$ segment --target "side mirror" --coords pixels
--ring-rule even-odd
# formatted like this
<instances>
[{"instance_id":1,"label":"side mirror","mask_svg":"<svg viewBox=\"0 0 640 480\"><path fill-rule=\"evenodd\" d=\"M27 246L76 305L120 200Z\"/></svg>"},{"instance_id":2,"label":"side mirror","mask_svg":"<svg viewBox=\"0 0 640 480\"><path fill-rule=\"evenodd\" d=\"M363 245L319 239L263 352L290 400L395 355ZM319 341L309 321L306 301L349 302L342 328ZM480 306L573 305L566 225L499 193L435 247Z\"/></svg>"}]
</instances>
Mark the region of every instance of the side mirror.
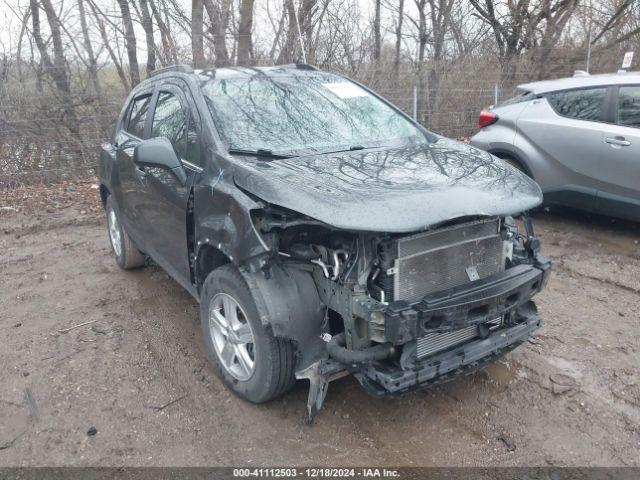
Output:
<instances>
[{"instance_id":1,"label":"side mirror","mask_svg":"<svg viewBox=\"0 0 640 480\"><path fill-rule=\"evenodd\" d=\"M169 169L180 181L183 186L186 182L186 175L179 159L170 141L165 137L157 137L142 141L134 149L133 159L134 163L143 167L152 167Z\"/></svg>"}]
</instances>

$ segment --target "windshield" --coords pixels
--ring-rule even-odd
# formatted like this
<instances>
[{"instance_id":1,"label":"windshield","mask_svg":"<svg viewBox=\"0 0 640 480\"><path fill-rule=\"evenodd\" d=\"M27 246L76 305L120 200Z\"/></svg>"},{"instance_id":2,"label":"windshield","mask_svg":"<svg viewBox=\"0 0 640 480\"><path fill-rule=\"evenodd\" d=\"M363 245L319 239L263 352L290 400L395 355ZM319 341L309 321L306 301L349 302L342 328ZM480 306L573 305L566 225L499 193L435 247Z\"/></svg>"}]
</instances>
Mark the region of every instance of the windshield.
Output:
<instances>
[{"instance_id":1,"label":"windshield","mask_svg":"<svg viewBox=\"0 0 640 480\"><path fill-rule=\"evenodd\" d=\"M305 151L326 152L344 149L391 145L403 142L419 142L426 141L424 134L409 121L393 109L354 83L332 74L269 76L259 74L209 80L201 86L209 108L221 134L233 150L285 152Z\"/></svg>"}]
</instances>

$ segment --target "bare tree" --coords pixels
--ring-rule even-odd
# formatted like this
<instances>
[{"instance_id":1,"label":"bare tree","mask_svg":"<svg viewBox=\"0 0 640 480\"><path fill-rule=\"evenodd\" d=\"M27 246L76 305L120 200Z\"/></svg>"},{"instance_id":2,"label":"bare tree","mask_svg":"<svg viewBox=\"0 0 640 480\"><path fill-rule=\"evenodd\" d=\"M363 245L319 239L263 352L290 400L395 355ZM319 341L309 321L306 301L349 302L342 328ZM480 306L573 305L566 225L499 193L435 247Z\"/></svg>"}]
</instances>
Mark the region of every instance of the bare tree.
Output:
<instances>
[{"instance_id":1,"label":"bare tree","mask_svg":"<svg viewBox=\"0 0 640 480\"><path fill-rule=\"evenodd\" d=\"M507 14L502 14L499 10L502 6L496 4L495 0L469 0L479 16L490 25L498 48L498 55L502 65L503 81L511 83L515 76L515 59L528 45L531 39L529 36L530 32L530 14L531 0L519 0L509 1L506 5Z\"/></svg>"},{"instance_id":2,"label":"bare tree","mask_svg":"<svg viewBox=\"0 0 640 480\"><path fill-rule=\"evenodd\" d=\"M423 103L428 94L426 90L426 85L424 75L426 46L428 41L427 18L426 8L427 4L427 0L414 0L418 13L418 20L410 18L411 22L417 27L417 47L418 49L416 63L416 71L418 95L416 110L417 118L421 119L423 115L424 109Z\"/></svg>"},{"instance_id":3,"label":"bare tree","mask_svg":"<svg viewBox=\"0 0 640 480\"><path fill-rule=\"evenodd\" d=\"M289 63L298 57L295 51L300 51L297 47L298 23L296 20L297 13L295 8L294 0L284 0L283 17L286 16L287 20L287 28L284 45L280 50L280 52L276 63Z\"/></svg>"},{"instance_id":4,"label":"bare tree","mask_svg":"<svg viewBox=\"0 0 640 480\"><path fill-rule=\"evenodd\" d=\"M178 63L178 58L176 46L172 36L171 30L169 25L162 16L161 6L164 9L167 9L162 0L153 0L148 0L153 16L160 32L161 40L163 48L163 64ZM156 5L156 1L160 2Z\"/></svg>"},{"instance_id":5,"label":"bare tree","mask_svg":"<svg viewBox=\"0 0 640 480\"><path fill-rule=\"evenodd\" d=\"M240 7L240 16L238 30L238 42L237 63L240 65L249 65L252 52L252 32L253 20L254 0L241 0Z\"/></svg>"},{"instance_id":6,"label":"bare tree","mask_svg":"<svg viewBox=\"0 0 640 480\"><path fill-rule=\"evenodd\" d=\"M20 82L23 82L22 63L21 61L22 55L21 56L23 40L24 39L31 13L30 5L25 11L20 22L21 26L17 44L17 50L16 54L17 62L17 71Z\"/></svg>"},{"instance_id":7,"label":"bare tree","mask_svg":"<svg viewBox=\"0 0 640 480\"><path fill-rule=\"evenodd\" d=\"M136 38L129 6L127 0L118 0L118 4L120 8L125 34L125 39L127 54L129 62L129 71L131 83L132 86L136 86L140 81L139 67L137 57L137 51Z\"/></svg>"},{"instance_id":8,"label":"bare tree","mask_svg":"<svg viewBox=\"0 0 640 480\"><path fill-rule=\"evenodd\" d=\"M114 65L125 90L129 90L130 86L129 81L122 66L122 63L116 52L112 46L112 40L113 36L108 35L103 17L103 14L95 4L95 3L89 0L88 4L91 9L105 47L109 55L110 60Z\"/></svg>"},{"instance_id":9,"label":"bare tree","mask_svg":"<svg viewBox=\"0 0 640 480\"><path fill-rule=\"evenodd\" d=\"M502 81L508 84L512 84L516 73L516 67L518 56L526 50L538 49L534 60L538 77L541 78L547 75L548 59L549 52L559 40L567 24L580 0L542 0L536 3L529 0L512 0L503 5L491 0L469 0L477 15L491 27L498 49L498 53L502 66Z\"/></svg>"},{"instance_id":10,"label":"bare tree","mask_svg":"<svg viewBox=\"0 0 640 480\"><path fill-rule=\"evenodd\" d=\"M640 36L640 5L637 0L623 0L619 2L614 2L612 14L601 27L599 31L592 39L591 44L595 45L601 38L607 38L607 42L593 50L596 53L608 50L622 43L632 39L638 39ZM625 23L631 25L626 31L622 30Z\"/></svg>"},{"instance_id":11,"label":"bare tree","mask_svg":"<svg viewBox=\"0 0 640 480\"><path fill-rule=\"evenodd\" d=\"M304 48L306 58L307 62L314 62L316 45L314 44L313 37L314 30L319 19L318 12L318 0L302 0L300 10L298 14L299 33L304 39L300 49Z\"/></svg>"},{"instance_id":12,"label":"bare tree","mask_svg":"<svg viewBox=\"0 0 640 480\"><path fill-rule=\"evenodd\" d=\"M440 80L445 44L445 36L449 30L450 18L454 0L429 0L430 10L430 15L432 48L433 52L431 66L429 70L428 79L429 92L428 99L428 115L431 116L437 107L437 102L439 94Z\"/></svg>"},{"instance_id":13,"label":"bare tree","mask_svg":"<svg viewBox=\"0 0 640 480\"><path fill-rule=\"evenodd\" d=\"M71 97L71 92L62 39L60 21L50 0L30 0L32 24L32 34L40 55L40 59L46 72L52 79L60 95L66 126L74 135L79 133L78 121ZM40 16L40 6L44 10L48 21L53 47L53 60L50 55L41 33Z\"/></svg>"},{"instance_id":14,"label":"bare tree","mask_svg":"<svg viewBox=\"0 0 640 480\"><path fill-rule=\"evenodd\" d=\"M97 62L90 37L89 33L84 5L84 0L78 0L78 9L85 50L88 58L87 66L89 75L91 79L96 96L100 97L102 93L97 71Z\"/></svg>"},{"instance_id":15,"label":"bare tree","mask_svg":"<svg viewBox=\"0 0 640 480\"><path fill-rule=\"evenodd\" d=\"M547 78L550 72L550 55L555 45L559 42L564 29L578 5L579 0L569 0L565 2L560 2L554 5L549 2L545 2L541 5L539 15L545 26L539 44L534 52L534 69L537 79L542 79Z\"/></svg>"},{"instance_id":16,"label":"bare tree","mask_svg":"<svg viewBox=\"0 0 640 480\"><path fill-rule=\"evenodd\" d=\"M209 33L213 40L215 59L215 64L218 68L227 66L231 63L226 42L226 36L229 23L229 18L231 10L231 0L217 0L215 4L213 0L204 0L204 5L210 21Z\"/></svg>"},{"instance_id":17,"label":"bare tree","mask_svg":"<svg viewBox=\"0 0 640 480\"><path fill-rule=\"evenodd\" d=\"M400 64L400 59L402 40L404 13L404 0L399 0L398 6L398 10L397 23L395 33L396 36L395 43L394 70L395 76L397 78L399 74Z\"/></svg>"},{"instance_id":18,"label":"bare tree","mask_svg":"<svg viewBox=\"0 0 640 480\"><path fill-rule=\"evenodd\" d=\"M381 0L375 0L375 9L373 25L374 44L373 47L373 58L376 63L380 60L381 50L381 44L382 40L381 35Z\"/></svg>"},{"instance_id":19,"label":"bare tree","mask_svg":"<svg viewBox=\"0 0 640 480\"><path fill-rule=\"evenodd\" d=\"M203 0L192 0L191 33L192 56L194 67L199 68L203 67L205 63L203 40L203 27L204 17Z\"/></svg>"},{"instance_id":20,"label":"bare tree","mask_svg":"<svg viewBox=\"0 0 640 480\"><path fill-rule=\"evenodd\" d=\"M155 44L153 25L153 21L151 17L147 0L139 0L141 20L141 25L145 32L145 39L147 47L147 54L146 71L148 75L156 69L156 54L157 48Z\"/></svg>"}]
</instances>

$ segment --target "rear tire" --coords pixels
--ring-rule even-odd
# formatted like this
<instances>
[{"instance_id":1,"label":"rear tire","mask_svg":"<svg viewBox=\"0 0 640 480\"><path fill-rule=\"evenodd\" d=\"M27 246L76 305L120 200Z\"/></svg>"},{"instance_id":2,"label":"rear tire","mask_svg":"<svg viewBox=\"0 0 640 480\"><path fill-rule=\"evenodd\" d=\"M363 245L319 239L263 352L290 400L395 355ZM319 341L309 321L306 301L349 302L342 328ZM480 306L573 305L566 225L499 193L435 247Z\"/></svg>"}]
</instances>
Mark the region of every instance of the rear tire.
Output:
<instances>
[{"instance_id":1,"label":"rear tire","mask_svg":"<svg viewBox=\"0 0 640 480\"><path fill-rule=\"evenodd\" d=\"M127 270L143 266L145 262L145 257L137 248L125 230L121 223L119 211L113 199L110 195L106 200L105 208L107 219L107 227L111 246L115 256L117 264L123 269Z\"/></svg>"},{"instance_id":2,"label":"rear tire","mask_svg":"<svg viewBox=\"0 0 640 480\"><path fill-rule=\"evenodd\" d=\"M271 331L263 326L261 320L264 316L264 312L260 312L251 292L239 271L231 265L224 265L210 273L205 281L201 296L200 313L203 336L212 362L218 375L229 389L242 398L253 403L263 403L282 395L292 387L295 382L295 349L290 341L274 337Z\"/></svg>"}]
</instances>

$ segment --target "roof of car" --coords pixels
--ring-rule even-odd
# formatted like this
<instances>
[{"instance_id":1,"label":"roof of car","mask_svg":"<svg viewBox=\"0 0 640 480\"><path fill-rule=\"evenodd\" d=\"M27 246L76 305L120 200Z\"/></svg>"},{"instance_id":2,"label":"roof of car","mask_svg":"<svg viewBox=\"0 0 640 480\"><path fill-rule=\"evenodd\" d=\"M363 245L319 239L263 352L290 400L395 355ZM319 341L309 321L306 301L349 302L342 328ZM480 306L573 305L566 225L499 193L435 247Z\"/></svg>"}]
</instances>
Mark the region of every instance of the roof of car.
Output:
<instances>
[{"instance_id":1,"label":"roof of car","mask_svg":"<svg viewBox=\"0 0 640 480\"><path fill-rule=\"evenodd\" d=\"M610 85L640 84L640 72L624 72L622 73L614 73L590 75L589 74L577 75L572 77L534 82L519 85L518 89L531 92L538 94L562 90L589 87L605 86Z\"/></svg>"},{"instance_id":2,"label":"roof of car","mask_svg":"<svg viewBox=\"0 0 640 480\"><path fill-rule=\"evenodd\" d=\"M202 77L207 77L219 79L258 76L268 76L272 77L279 76L286 76L294 74L299 75L314 75L326 73L310 65L304 64L288 64L284 65L253 67L232 67L209 69L195 70L194 73Z\"/></svg>"},{"instance_id":3,"label":"roof of car","mask_svg":"<svg viewBox=\"0 0 640 480\"><path fill-rule=\"evenodd\" d=\"M314 75L326 73L311 65L298 63L273 66L249 67L238 67L214 68L194 69L188 65L181 64L169 66L161 69L156 70L149 75L150 78L164 77L178 74L195 75L203 79L213 79L230 78L259 76L273 76L290 75L294 73L297 75Z\"/></svg>"}]
</instances>

